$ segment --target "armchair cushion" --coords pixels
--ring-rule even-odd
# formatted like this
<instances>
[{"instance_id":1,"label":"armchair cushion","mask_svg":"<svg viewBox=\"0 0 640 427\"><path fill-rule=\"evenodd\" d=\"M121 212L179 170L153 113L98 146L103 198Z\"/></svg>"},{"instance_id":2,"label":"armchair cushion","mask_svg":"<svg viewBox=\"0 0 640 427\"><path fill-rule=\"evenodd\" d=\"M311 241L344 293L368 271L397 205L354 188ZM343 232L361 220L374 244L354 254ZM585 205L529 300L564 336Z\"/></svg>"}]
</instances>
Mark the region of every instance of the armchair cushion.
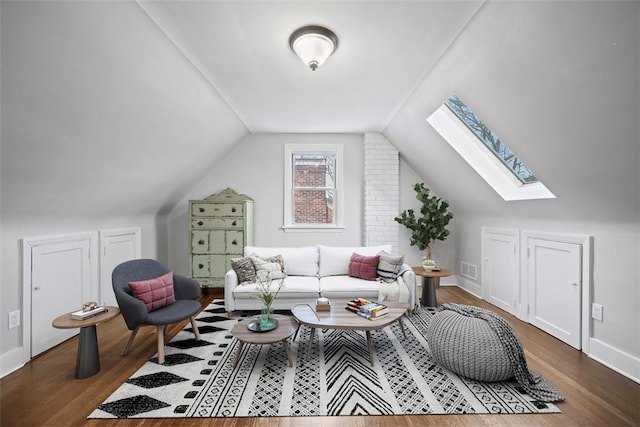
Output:
<instances>
[{"instance_id":1,"label":"armchair cushion","mask_svg":"<svg viewBox=\"0 0 640 427\"><path fill-rule=\"evenodd\" d=\"M151 312L162 307L173 304L176 300L174 295L173 276L173 272L169 272L161 276L152 279L140 281L129 282L129 286L132 290L132 294L137 298L143 301L148 312Z\"/></svg>"}]
</instances>

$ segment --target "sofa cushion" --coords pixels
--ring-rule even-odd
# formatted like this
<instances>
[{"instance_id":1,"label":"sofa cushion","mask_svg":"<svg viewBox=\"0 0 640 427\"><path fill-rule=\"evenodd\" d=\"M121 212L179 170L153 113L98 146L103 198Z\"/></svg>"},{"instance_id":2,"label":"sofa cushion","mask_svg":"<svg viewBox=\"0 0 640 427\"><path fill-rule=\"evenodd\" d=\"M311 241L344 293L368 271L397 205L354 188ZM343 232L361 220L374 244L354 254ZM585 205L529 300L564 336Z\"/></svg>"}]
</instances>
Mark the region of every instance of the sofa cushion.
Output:
<instances>
[{"instance_id":1,"label":"sofa cushion","mask_svg":"<svg viewBox=\"0 0 640 427\"><path fill-rule=\"evenodd\" d=\"M173 272L169 272L161 276L149 280L128 282L134 296L144 302L147 311L150 312L168 305L175 303L175 299L173 282Z\"/></svg>"},{"instance_id":2,"label":"sofa cushion","mask_svg":"<svg viewBox=\"0 0 640 427\"><path fill-rule=\"evenodd\" d=\"M327 246L319 245L319 273L320 277L340 275L348 275L349 271L349 265L352 253L368 256L373 256L383 250L387 252L391 252L391 245L386 245L363 247L345 247Z\"/></svg>"},{"instance_id":3,"label":"sofa cushion","mask_svg":"<svg viewBox=\"0 0 640 427\"><path fill-rule=\"evenodd\" d=\"M264 247L246 246L244 249L244 255L255 254L261 257L266 258L281 255L285 266L287 275L292 276L317 276L318 272L318 250L316 246L302 247Z\"/></svg>"},{"instance_id":4,"label":"sofa cushion","mask_svg":"<svg viewBox=\"0 0 640 427\"><path fill-rule=\"evenodd\" d=\"M360 297L375 300L378 298L378 294L380 283L376 281L369 281L344 275L346 276L331 276L320 278L320 291L322 296L330 299L333 304L340 304L356 297Z\"/></svg>"},{"instance_id":5,"label":"sofa cushion","mask_svg":"<svg viewBox=\"0 0 640 427\"><path fill-rule=\"evenodd\" d=\"M278 295L277 300L307 298L313 302L319 295L319 281L317 277L299 276L287 276L284 280L284 284ZM257 284L253 283L236 287L233 291L233 299L246 299L255 298L257 302ZM273 286L277 286L279 281L274 281Z\"/></svg>"},{"instance_id":6,"label":"sofa cushion","mask_svg":"<svg viewBox=\"0 0 640 427\"><path fill-rule=\"evenodd\" d=\"M377 276L382 280L386 282L392 282L396 280L398 275L402 268L404 260L404 255L391 255L384 251L380 251L378 254L380 258L379 263L377 269Z\"/></svg>"},{"instance_id":7,"label":"sofa cushion","mask_svg":"<svg viewBox=\"0 0 640 427\"><path fill-rule=\"evenodd\" d=\"M377 255L373 256L366 256L353 253L351 257L348 269L349 276L371 281L375 281L377 277L377 272L380 256Z\"/></svg>"},{"instance_id":8,"label":"sofa cushion","mask_svg":"<svg viewBox=\"0 0 640 427\"><path fill-rule=\"evenodd\" d=\"M231 264L233 269L236 273L238 277L238 284L243 285L247 283L254 283L256 280L256 270L253 262L250 256L237 259L232 259Z\"/></svg>"}]
</instances>

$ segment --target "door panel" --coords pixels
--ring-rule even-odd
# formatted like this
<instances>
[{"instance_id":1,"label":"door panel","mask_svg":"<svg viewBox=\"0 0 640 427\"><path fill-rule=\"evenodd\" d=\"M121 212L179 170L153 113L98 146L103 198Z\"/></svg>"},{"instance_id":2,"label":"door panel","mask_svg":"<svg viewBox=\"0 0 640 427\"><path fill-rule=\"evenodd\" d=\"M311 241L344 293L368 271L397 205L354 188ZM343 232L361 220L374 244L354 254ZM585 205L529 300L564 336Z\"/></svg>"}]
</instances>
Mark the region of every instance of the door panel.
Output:
<instances>
[{"instance_id":1,"label":"door panel","mask_svg":"<svg viewBox=\"0 0 640 427\"><path fill-rule=\"evenodd\" d=\"M530 239L528 245L528 277L529 299L529 321L534 325L577 349L581 349L581 245L570 243L537 239Z\"/></svg>"},{"instance_id":2,"label":"door panel","mask_svg":"<svg viewBox=\"0 0 640 427\"><path fill-rule=\"evenodd\" d=\"M90 293L91 266L89 256L90 240L85 239L72 241L43 244L32 248L31 297L31 353L32 357L54 346L78 333L77 329L57 329L52 327L52 321L62 314L80 309L85 299Z\"/></svg>"},{"instance_id":3,"label":"door panel","mask_svg":"<svg viewBox=\"0 0 640 427\"><path fill-rule=\"evenodd\" d=\"M482 276L483 297L490 303L510 313L515 314L519 284L519 269L518 236L516 231L505 230L501 231L491 230L483 230L484 270Z\"/></svg>"},{"instance_id":4,"label":"door panel","mask_svg":"<svg viewBox=\"0 0 640 427\"><path fill-rule=\"evenodd\" d=\"M117 306L117 302L113 291L111 275L115 267L124 261L141 258L140 237L140 229L131 229L131 231L122 230L105 231L101 232L101 244L102 248L101 267L101 299L100 303L106 305Z\"/></svg>"}]
</instances>

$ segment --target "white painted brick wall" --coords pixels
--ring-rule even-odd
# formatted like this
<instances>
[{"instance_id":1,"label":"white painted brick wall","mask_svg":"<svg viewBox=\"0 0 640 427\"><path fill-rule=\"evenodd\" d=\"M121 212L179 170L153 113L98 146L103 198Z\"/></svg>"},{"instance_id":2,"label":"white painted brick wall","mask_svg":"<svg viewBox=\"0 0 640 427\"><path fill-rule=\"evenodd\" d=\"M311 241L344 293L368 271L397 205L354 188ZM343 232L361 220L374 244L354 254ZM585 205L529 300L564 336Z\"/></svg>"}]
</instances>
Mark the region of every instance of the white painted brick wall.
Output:
<instances>
[{"instance_id":1,"label":"white painted brick wall","mask_svg":"<svg viewBox=\"0 0 640 427\"><path fill-rule=\"evenodd\" d=\"M368 246L387 244L391 244L394 253L398 253L399 233L399 224L392 219L399 214L399 153L395 148L382 134L374 133L366 133L364 140L364 179L365 183L364 192L364 244Z\"/></svg>"}]
</instances>

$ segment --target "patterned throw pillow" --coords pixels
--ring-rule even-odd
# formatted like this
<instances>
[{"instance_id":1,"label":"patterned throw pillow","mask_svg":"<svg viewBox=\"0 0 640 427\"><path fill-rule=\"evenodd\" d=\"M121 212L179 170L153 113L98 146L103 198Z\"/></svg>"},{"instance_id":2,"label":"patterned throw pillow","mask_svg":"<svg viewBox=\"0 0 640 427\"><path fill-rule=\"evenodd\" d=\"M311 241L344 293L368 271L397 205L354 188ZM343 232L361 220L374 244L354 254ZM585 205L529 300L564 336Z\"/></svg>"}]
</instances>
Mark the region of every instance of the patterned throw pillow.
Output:
<instances>
[{"instance_id":1,"label":"patterned throw pillow","mask_svg":"<svg viewBox=\"0 0 640 427\"><path fill-rule=\"evenodd\" d=\"M150 280L133 282L129 282L129 286L131 289L134 296L144 302L146 309L149 312L174 303L175 299L173 283L173 272L169 272L161 276Z\"/></svg>"},{"instance_id":2,"label":"patterned throw pillow","mask_svg":"<svg viewBox=\"0 0 640 427\"><path fill-rule=\"evenodd\" d=\"M251 257L245 257L238 259L232 259L231 262L233 270L235 271L238 277L238 281L239 285L242 285L256 282L256 271Z\"/></svg>"},{"instance_id":3,"label":"patterned throw pillow","mask_svg":"<svg viewBox=\"0 0 640 427\"><path fill-rule=\"evenodd\" d=\"M279 279L285 277L285 274L282 270L283 263L276 261L277 257L264 258L254 255L250 256L256 271L256 276L260 273L269 273L271 279Z\"/></svg>"},{"instance_id":4,"label":"patterned throw pillow","mask_svg":"<svg viewBox=\"0 0 640 427\"><path fill-rule=\"evenodd\" d=\"M396 280L404 262L404 255L391 255L384 251L380 251L378 254L380 257L379 263L377 269L377 275L382 281L390 283Z\"/></svg>"},{"instance_id":5,"label":"patterned throw pillow","mask_svg":"<svg viewBox=\"0 0 640 427\"><path fill-rule=\"evenodd\" d=\"M372 256L365 256L353 253L350 260L348 272L349 276L371 281L375 281L377 277L377 266L378 266L380 257L378 255Z\"/></svg>"}]
</instances>

